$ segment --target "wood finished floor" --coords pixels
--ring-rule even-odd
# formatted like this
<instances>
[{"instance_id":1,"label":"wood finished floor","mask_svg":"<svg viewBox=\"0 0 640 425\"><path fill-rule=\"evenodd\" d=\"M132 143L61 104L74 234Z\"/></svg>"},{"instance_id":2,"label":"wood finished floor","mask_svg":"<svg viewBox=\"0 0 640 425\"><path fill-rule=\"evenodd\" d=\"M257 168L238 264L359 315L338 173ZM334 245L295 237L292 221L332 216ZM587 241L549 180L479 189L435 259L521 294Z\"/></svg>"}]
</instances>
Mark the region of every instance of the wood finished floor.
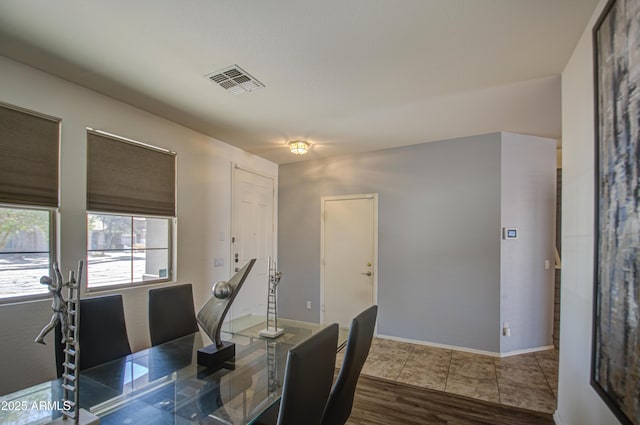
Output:
<instances>
[{"instance_id":1,"label":"wood finished floor","mask_svg":"<svg viewBox=\"0 0 640 425\"><path fill-rule=\"evenodd\" d=\"M383 339L375 338L358 383L353 412L348 425L401 425L554 425L552 414L556 406L558 350L552 350L503 358L497 358ZM336 366L340 367L344 353L343 349L338 355Z\"/></svg>"},{"instance_id":2,"label":"wood finished floor","mask_svg":"<svg viewBox=\"0 0 640 425\"><path fill-rule=\"evenodd\" d=\"M498 404L552 414L556 409L558 370L558 350L551 350L499 358L378 338L374 338L370 352L362 371L362 375L416 387L448 393ZM338 355L336 366L340 367L344 353L342 350Z\"/></svg>"},{"instance_id":3,"label":"wood finished floor","mask_svg":"<svg viewBox=\"0 0 640 425\"><path fill-rule=\"evenodd\" d=\"M347 424L352 425L490 425L555 425L551 414L526 410L442 392L368 376L361 375L358 384L352 414Z\"/></svg>"}]
</instances>

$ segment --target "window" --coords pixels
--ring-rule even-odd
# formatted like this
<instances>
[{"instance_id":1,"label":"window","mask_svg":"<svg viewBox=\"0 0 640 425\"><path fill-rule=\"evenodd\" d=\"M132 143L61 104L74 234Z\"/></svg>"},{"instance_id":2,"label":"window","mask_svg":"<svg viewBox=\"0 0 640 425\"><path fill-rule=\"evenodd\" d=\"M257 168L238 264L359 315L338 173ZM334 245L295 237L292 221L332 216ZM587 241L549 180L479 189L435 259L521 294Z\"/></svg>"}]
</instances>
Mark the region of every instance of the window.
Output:
<instances>
[{"instance_id":1,"label":"window","mask_svg":"<svg viewBox=\"0 0 640 425\"><path fill-rule=\"evenodd\" d=\"M102 132L89 130L87 137L87 284L88 290L108 287L166 281L173 280L172 261L172 222L175 215L175 153Z\"/></svg>"},{"instance_id":2,"label":"window","mask_svg":"<svg viewBox=\"0 0 640 425\"><path fill-rule=\"evenodd\" d=\"M47 286L39 283L41 276L50 275L53 255L53 219L54 215L51 210L41 209L16 208L7 206L0 206L0 299L43 294L48 294Z\"/></svg>"},{"instance_id":3,"label":"window","mask_svg":"<svg viewBox=\"0 0 640 425\"><path fill-rule=\"evenodd\" d=\"M39 283L40 277L44 275L52 276L52 264L55 259L55 215L58 204L58 192L60 119L44 115L0 102L0 188L0 302L11 302L22 297L49 295L47 287Z\"/></svg>"},{"instance_id":4,"label":"window","mask_svg":"<svg viewBox=\"0 0 640 425\"><path fill-rule=\"evenodd\" d=\"M171 218L165 218L98 214L88 214L88 239L87 283L89 288L170 280L171 250Z\"/></svg>"}]
</instances>

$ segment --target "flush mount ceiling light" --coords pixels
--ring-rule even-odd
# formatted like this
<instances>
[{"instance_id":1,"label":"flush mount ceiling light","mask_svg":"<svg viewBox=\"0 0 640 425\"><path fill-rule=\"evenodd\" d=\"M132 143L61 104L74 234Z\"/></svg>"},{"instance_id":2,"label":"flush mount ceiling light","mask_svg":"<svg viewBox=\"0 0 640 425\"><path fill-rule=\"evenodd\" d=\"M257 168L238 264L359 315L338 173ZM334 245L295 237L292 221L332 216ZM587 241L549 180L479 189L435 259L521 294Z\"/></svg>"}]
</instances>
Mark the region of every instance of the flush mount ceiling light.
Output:
<instances>
[{"instance_id":1,"label":"flush mount ceiling light","mask_svg":"<svg viewBox=\"0 0 640 425\"><path fill-rule=\"evenodd\" d=\"M210 81L220 86L226 90L231 94L236 95L257 90L266 86L250 75L236 64L231 66L205 75Z\"/></svg>"},{"instance_id":2,"label":"flush mount ceiling light","mask_svg":"<svg viewBox=\"0 0 640 425\"><path fill-rule=\"evenodd\" d=\"M309 144L305 141L299 140L289 141L289 148L292 153L297 155L301 155L306 154L309 150Z\"/></svg>"}]
</instances>

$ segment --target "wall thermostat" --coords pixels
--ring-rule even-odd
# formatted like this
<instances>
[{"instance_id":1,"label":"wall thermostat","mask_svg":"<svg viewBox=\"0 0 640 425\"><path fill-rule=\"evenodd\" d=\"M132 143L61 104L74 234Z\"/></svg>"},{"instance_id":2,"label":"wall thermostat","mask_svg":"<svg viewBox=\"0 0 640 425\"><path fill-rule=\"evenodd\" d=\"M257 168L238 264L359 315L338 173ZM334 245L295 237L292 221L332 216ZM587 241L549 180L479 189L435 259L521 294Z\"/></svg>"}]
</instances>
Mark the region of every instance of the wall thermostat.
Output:
<instances>
[{"instance_id":1,"label":"wall thermostat","mask_svg":"<svg viewBox=\"0 0 640 425\"><path fill-rule=\"evenodd\" d=\"M502 236L504 240L513 239L517 239L518 235L517 237L518 232L517 228L512 228L504 227L503 230L503 234Z\"/></svg>"}]
</instances>

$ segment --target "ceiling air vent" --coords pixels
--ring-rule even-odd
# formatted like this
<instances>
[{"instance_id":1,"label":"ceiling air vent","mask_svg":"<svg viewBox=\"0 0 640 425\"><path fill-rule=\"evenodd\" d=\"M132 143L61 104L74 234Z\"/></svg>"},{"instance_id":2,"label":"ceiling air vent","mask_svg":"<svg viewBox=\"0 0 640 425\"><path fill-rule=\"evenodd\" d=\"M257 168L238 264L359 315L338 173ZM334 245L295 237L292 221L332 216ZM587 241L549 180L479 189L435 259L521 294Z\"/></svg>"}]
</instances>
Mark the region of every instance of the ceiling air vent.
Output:
<instances>
[{"instance_id":1,"label":"ceiling air vent","mask_svg":"<svg viewBox=\"0 0 640 425\"><path fill-rule=\"evenodd\" d=\"M249 92L265 87L264 85L237 65L234 65L205 75L209 80L219 85L233 95L237 95L242 93Z\"/></svg>"}]
</instances>

